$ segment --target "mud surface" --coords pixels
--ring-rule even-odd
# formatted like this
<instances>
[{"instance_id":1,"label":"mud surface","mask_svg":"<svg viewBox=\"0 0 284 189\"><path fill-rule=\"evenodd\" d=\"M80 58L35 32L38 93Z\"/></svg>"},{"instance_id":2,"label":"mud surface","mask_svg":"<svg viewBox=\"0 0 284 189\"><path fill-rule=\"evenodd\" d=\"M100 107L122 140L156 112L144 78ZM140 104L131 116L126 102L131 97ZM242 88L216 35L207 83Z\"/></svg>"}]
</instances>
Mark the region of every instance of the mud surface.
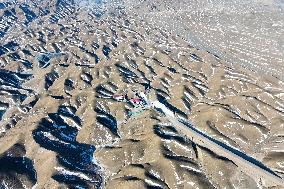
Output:
<instances>
[{"instance_id":1,"label":"mud surface","mask_svg":"<svg viewBox=\"0 0 284 189\"><path fill-rule=\"evenodd\" d=\"M0 3L0 67L0 188L132 188L179 188L282 188L272 185L263 178L260 179L247 174L231 160L216 153L205 146L198 145L175 128L160 112L149 109L129 117L133 106L127 102L117 101L113 96L127 92L131 99L132 91L143 91L150 86L150 97L164 103L179 118L189 120L194 126L211 137L239 150L261 162L279 176L284 177L284 142L284 83L275 77L246 69L239 64L228 64L228 60L196 45L164 28L125 10L125 7L134 7L130 2L110 1L112 2L97 1L86 7L82 2L58 0L56 1L5 1Z\"/></svg>"}]
</instances>

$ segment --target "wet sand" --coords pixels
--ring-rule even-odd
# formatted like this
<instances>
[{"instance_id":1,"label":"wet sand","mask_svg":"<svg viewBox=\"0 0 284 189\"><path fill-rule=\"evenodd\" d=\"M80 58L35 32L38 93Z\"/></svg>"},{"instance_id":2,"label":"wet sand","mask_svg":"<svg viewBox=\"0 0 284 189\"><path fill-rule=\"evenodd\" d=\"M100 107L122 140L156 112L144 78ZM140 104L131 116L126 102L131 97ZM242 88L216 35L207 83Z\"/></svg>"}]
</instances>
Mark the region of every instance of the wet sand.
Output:
<instances>
[{"instance_id":1,"label":"wet sand","mask_svg":"<svg viewBox=\"0 0 284 189\"><path fill-rule=\"evenodd\" d=\"M96 12L89 12L85 9L77 9L70 3L63 1L56 6L53 2L48 5L30 5L35 15L42 15L33 18L33 14L27 11L22 2L18 5L7 4L0 12L11 20L8 32L1 37L0 60L1 69L0 80L0 113L1 117L0 128L0 187L10 188L77 188L181 188L283 188L278 184L272 183L264 176L256 177L248 173L232 159L225 154L198 143L176 128L162 113L149 109L138 115L125 119L132 107L129 103L116 101L112 96L126 90L144 90L146 84L151 86L150 98L157 99L173 111L178 118L188 120L197 129L209 136L239 150L261 162L280 177L284 176L283 162L284 108L284 83L275 77L246 69L238 64L229 64L222 58L195 46L182 38L122 11L111 16L101 16ZM51 12L42 13L39 7L44 11L47 7Z\"/></svg>"}]
</instances>

